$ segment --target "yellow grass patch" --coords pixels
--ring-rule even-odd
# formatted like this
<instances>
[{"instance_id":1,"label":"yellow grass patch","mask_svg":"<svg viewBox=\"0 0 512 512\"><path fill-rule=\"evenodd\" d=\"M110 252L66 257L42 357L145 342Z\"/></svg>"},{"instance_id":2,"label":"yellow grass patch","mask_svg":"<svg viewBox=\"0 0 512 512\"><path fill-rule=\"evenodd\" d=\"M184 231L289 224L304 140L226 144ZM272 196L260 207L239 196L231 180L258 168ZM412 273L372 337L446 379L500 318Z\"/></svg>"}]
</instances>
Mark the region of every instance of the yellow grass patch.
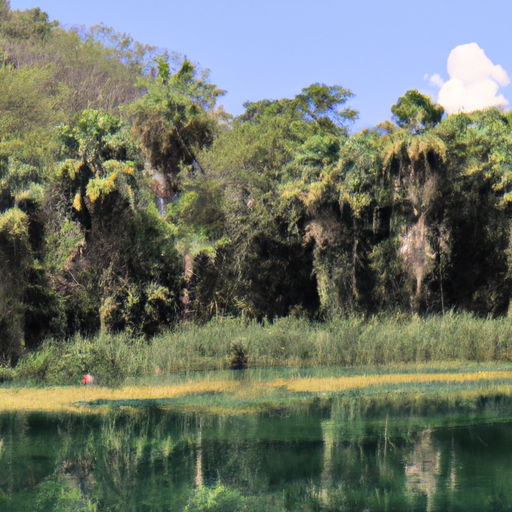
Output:
<instances>
[{"instance_id":1,"label":"yellow grass patch","mask_svg":"<svg viewBox=\"0 0 512 512\"><path fill-rule=\"evenodd\" d=\"M512 371L483 371L479 372L453 373L448 372L438 373L407 373L361 376L320 378L296 378L241 382L228 380L216 381L189 382L184 384L155 386L131 386L115 389L96 386L86 387L19 388L8 388L0 389L0 412L17 411L65 412L79 412L86 409L83 404L100 400L111 401L140 400L154 400L180 397L210 393L226 394L240 402L267 397L272 398L277 388L284 388L291 393L330 393L341 392L352 389L405 384L450 383L480 382L512 379ZM512 386L499 386L503 392L512 392ZM240 408L237 404L236 413L249 412L249 408ZM95 412L103 412L101 408L95 408Z\"/></svg>"},{"instance_id":2,"label":"yellow grass patch","mask_svg":"<svg viewBox=\"0 0 512 512\"><path fill-rule=\"evenodd\" d=\"M418 373L396 374L344 377L319 378L277 379L274 384L275 386L284 387L293 392L333 392L365 387L374 386L394 385L420 383L447 382L462 383L472 381L476 381L502 379L512 379L512 371L482 371L480 372L454 373Z\"/></svg>"},{"instance_id":3,"label":"yellow grass patch","mask_svg":"<svg viewBox=\"0 0 512 512\"><path fill-rule=\"evenodd\" d=\"M115 389L96 386L86 387L19 388L0 389L0 412L15 411L68 412L76 412L83 408L78 402L93 402L99 400L109 400L113 401L126 400L153 400L180 397L189 394L198 394L208 392L231 392L240 384L233 382L205 382L203 383L193 383L170 386L131 386Z\"/></svg>"}]
</instances>

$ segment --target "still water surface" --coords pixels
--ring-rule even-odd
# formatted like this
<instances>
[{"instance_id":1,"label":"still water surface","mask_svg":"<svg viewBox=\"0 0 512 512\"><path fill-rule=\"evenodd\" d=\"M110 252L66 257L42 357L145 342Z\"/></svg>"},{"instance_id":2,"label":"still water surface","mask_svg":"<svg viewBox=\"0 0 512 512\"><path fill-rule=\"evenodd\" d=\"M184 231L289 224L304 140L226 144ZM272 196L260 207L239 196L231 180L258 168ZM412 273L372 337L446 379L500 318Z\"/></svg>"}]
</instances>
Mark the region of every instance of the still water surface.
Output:
<instances>
[{"instance_id":1,"label":"still water surface","mask_svg":"<svg viewBox=\"0 0 512 512\"><path fill-rule=\"evenodd\" d=\"M215 510L284 511L512 511L512 410L487 403L469 412L428 405L423 411L405 409L391 413L389 409L376 407L363 409L355 402L351 405L333 399L327 403L312 403L260 414L218 415L179 413L156 407L118 410L106 415L5 414L0 416L0 511L15 511L183 511Z\"/></svg>"}]
</instances>

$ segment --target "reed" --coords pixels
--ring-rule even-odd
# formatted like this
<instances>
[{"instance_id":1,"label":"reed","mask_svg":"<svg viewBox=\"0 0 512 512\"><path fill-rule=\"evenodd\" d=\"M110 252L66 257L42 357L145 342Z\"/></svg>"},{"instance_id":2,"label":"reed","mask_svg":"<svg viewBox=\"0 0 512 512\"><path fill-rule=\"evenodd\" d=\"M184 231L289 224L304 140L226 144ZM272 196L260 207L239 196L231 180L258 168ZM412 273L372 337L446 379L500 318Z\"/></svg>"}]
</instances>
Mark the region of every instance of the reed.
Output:
<instances>
[{"instance_id":1,"label":"reed","mask_svg":"<svg viewBox=\"0 0 512 512\"><path fill-rule=\"evenodd\" d=\"M78 383L85 372L92 372L101 383L119 384L129 377L194 370L219 370L238 367L317 368L337 366L378 368L404 364L512 362L512 322L509 318L483 319L464 313L451 313L443 316L419 317L376 317L366 320L360 318L334 319L323 323L292 317L282 318L273 322L221 317L214 319L205 325L183 324L150 340L133 339L125 334L111 335L104 334L92 338L77 336L65 342L48 341L36 352L24 355L15 369L0 367L0 380L31 384L43 383L57 385Z\"/></svg>"},{"instance_id":2,"label":"reed","mask_svg":"<svg viewBox=\"0 0 512 512\"><path fill-rule=\"evenodd\" d=\"M406 363L418 363L460 361L491 362L512 360L512 323L509 318L489 319L480 319L468 314L450 314L425 318L415 317L404 319L377 317L367 321L358 318L336 319L324 323L310 322L304 319L290 317L279 319L272 323L230 318L218 318L203 326L190 325L154 338L151 345L150 364L166 372L183 370L220 369L227 368L233 351L242 348L246 354L249 367L280 367L375 366Z\"/></svg>"}]
</instances>

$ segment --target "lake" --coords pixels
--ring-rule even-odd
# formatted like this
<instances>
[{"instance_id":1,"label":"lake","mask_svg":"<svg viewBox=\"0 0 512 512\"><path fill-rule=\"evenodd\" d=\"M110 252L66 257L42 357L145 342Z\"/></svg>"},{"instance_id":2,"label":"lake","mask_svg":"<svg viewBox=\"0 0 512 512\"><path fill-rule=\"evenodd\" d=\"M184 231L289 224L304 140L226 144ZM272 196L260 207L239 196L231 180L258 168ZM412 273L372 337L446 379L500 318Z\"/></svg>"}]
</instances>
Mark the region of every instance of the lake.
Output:
<instances>
[{"instance_id":1,"label":"lake","mask_svg":"<svg viewBox=\"0 0 512 512\"><path fill-rule=\"evenodd\" d=\"M365 511L512 511L512 409L508 400L496 395L469 408L462 404L449 406L434 400L411 406L389 407L389 401L337 398L300 402L259 413L241 414L212 414L177 411L165 406L113 407L110 412L83 414L3 413L0 417L0 510L5 511L200 511Z\"/></svg>"}]
</instances>

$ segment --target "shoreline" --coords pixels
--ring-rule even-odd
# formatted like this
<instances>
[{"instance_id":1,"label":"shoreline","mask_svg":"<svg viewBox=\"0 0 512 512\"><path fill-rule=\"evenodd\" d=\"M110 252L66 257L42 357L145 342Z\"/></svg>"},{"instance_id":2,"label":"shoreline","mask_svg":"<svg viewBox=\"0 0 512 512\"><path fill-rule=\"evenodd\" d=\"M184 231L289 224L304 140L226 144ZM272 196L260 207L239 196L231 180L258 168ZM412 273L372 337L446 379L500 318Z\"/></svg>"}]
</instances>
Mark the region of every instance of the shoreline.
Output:
<instances>
[{"instance_id":1,"label":"shoreline","mask_svg":"<svg viewBox=\"0 0 512 512\"><path fill-rule=\"evenodd\" d=\"M0 388L0 413L16 412L71 413L104 413L116 408L127 408L144 405L156 405L160 407L236 414L261 411L295 401L310 401L315 399L328 398L346 393L371 391L373 396L381 394L389 398L390 391L403 398L409 393L412 397L419 395L434 396L452 400L457 397L472 399L482 396L512 395L512 370L470 370L461 366L450 371L431 372L417 371L394 373L329 377L293 376L283 378L236 380L229 379L217 380L208 378L200 380L162 385L126 385L116 388L97 386L57 386L40 388L28 387L16 387Z\"/></svg>"}]
</instances>

